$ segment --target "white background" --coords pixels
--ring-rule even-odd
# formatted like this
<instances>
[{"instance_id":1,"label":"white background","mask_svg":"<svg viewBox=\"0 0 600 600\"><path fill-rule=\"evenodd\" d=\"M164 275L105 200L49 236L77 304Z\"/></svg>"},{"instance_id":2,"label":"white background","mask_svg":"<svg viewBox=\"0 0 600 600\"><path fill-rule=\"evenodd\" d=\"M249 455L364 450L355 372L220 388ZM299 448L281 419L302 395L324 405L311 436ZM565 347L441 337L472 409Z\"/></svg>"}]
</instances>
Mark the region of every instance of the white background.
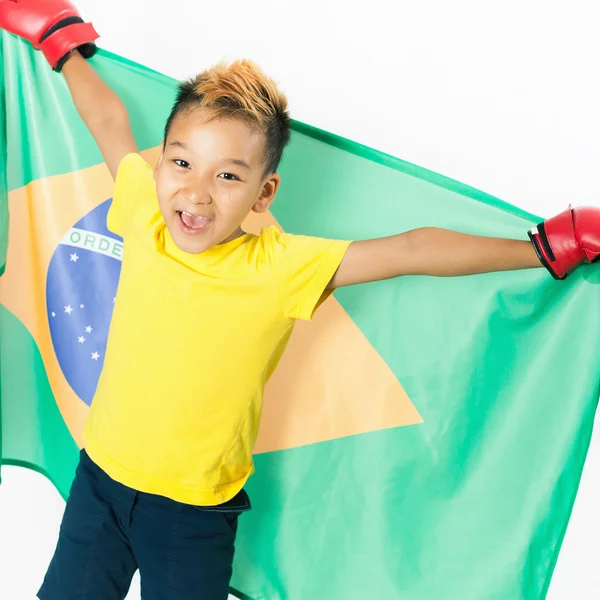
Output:
<instances>
[{"instance_id":1,"label":"white background","mask_svg":"<svg viewBox=\"0 0 600 600\"><path fill-rule=\"evenodd\" d=\"M140 0L78 0L82 15L97 26L100 46L178 78L189 76L223 58L251 57L279 82L289 97L294 118L350 138L461 181L545 217L564 209L567 203L599 205L597 178L600 141L598 62L600 47L594 1L510 0L495 4L478 0L372 0L361 5L343 0L253 0L204 3L190 0L162 4ZM3 468L4 481L0 489L0 597L4 600L32 600L53 550L64 502L43 477L15 468ZM600 597L600 533L598 472L600 465L600 434L596 434L588 457L579 494L548 597L552 600L594 600ZM135 582L128 599L139 599L139 584Z\"/></svg>"}]
</instances>

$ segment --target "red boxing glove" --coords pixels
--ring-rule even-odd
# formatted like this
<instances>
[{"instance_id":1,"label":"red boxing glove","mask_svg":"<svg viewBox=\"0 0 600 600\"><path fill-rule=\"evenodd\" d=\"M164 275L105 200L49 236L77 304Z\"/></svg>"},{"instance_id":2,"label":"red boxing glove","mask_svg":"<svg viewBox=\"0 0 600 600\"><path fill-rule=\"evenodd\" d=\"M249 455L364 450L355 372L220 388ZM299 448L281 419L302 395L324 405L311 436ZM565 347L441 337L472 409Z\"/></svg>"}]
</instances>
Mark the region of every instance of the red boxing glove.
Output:
<instances>
[{"instance_id":1,"label":"red boxing glove","mask_svg":"<svg viewBox=\"0 0 600 600\"><path fill-rule=\"evenodd\" d=\"M568 273L586 261L595 262L600 256L600 208L592 207L584 207L572 209L570 205L564 212L541 223L529 231L529 236L539 258L542 263L555 279L564 280Z\"/></svg>"},{"instance_id":2,"label":"red boxing glove","mask_svg":"<svg viewBox=\"0 0 600 600\"><path fill-rule=\"evenodd\" d=\"M91 23L85 23L73 5L67 0L0 0L0 27L32 43L33 47L42 51L54 71L60 71L67 58L73 50L78 50L85 59L89 58L95 54L97 47L93 42L99 37Z\"/></svg>"}]
</instances>

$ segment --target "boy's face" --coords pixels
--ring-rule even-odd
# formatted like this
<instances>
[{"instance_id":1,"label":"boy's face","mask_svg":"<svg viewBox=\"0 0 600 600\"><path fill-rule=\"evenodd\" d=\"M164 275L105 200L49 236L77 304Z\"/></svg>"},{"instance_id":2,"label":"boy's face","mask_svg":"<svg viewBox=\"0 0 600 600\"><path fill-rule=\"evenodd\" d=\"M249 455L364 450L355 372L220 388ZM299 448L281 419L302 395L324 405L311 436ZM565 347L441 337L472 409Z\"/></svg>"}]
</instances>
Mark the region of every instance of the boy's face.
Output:
<instances>
[{"instance_id":1,"label":"boy's face","mask_svg":"<svg viewBox=\"0 0 600 600\"><path fill-rule=\"evenodd\" d=\"M191 112L178 115L173 121L164 150L161 154L154 173L159 204L165 222L174 241L181 250L190 253L200 253L215 245L233 240L243 234L241 224L250 211L265 212L272 202L280 182L278 174L264 175L264 135L241 120L209 120L201 108Z\"/></svg>"}]
</instances>

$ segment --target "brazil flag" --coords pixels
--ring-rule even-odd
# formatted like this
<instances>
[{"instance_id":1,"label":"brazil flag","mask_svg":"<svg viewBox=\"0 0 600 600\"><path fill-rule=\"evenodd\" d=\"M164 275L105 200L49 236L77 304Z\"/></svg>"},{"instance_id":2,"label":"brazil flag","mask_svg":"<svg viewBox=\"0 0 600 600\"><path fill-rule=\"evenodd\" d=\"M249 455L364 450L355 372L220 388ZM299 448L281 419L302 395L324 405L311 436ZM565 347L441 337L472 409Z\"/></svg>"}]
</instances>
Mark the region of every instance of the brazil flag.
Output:
<instances>
[{"instance_id":1,"label":"brazil flag","mask_svg":"<svg viewBox=\"0 0 600 600\"><path fill-rule=\"evenodd\" d=\"M545 597L574 501L590 438L599 389L600 271L587 264L563 282L555 282L543 269L455 278L408 277L338 290L319 310L311 323L298 323L285 357L268 384L260 436L255 451L256 472L247 485L254 509L241 518L233 580L236 594L258 600L404 599L409 600L538 600ZM82 428L101 371L121 263L122 241L105 227L113 182L93 141L75 111L63 78L49 69L41 55L14 37L2 32L0 83L0 269L0 458L4 464L20 465L43 472L66 498L78 457ZM292 140L281 166L282 185L271 214L253 217L245 225L251 232L273 223L290 232L349 239L384 236L427 225L478 234L526 239L526 231L538 218L469 187L301 123L294 123ZM137 142L148 162L156 161L162 129L175 95L176 81L102 50L90 62L127 104Z\"/></svg>"}]
</instances>

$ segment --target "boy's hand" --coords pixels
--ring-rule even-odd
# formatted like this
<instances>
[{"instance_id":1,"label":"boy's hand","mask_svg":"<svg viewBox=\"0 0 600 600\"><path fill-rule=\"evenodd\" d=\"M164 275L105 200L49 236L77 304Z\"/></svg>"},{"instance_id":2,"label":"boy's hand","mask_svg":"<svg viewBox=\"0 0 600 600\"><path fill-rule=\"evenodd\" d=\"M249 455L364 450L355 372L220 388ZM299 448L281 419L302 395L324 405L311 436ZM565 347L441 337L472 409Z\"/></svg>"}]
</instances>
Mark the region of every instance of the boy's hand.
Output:
<instances>
[{"instance_id":1,"label":"boy's hand","mask_svg":"<svg viewBox=\"0 0 600 600\"><path fill-rule=\"evenodd\" d=\"M84 58L90 58L96 52L97 48L93 42L99 37L91 23L85 23L73 5L67 0L0 0L0 27L14 34L31 42L36 49L41 49L53 70L60 71L66 59L74 50L78 50Z\"/></svg>"},{"instance_id":2,"label":"boy's hand","mask_svg":"<svg viewBox=\"0 0 600 600\"><path fill-rule=\"evenodd\" d=\"M595 262L600 256L600 208L594 207L583 207L573 209L569 206L564 212L541 223L529 231L529 236L541 262L555 279L565 279L568 273L586 261Z\"/></svg>"}]
</instances>

